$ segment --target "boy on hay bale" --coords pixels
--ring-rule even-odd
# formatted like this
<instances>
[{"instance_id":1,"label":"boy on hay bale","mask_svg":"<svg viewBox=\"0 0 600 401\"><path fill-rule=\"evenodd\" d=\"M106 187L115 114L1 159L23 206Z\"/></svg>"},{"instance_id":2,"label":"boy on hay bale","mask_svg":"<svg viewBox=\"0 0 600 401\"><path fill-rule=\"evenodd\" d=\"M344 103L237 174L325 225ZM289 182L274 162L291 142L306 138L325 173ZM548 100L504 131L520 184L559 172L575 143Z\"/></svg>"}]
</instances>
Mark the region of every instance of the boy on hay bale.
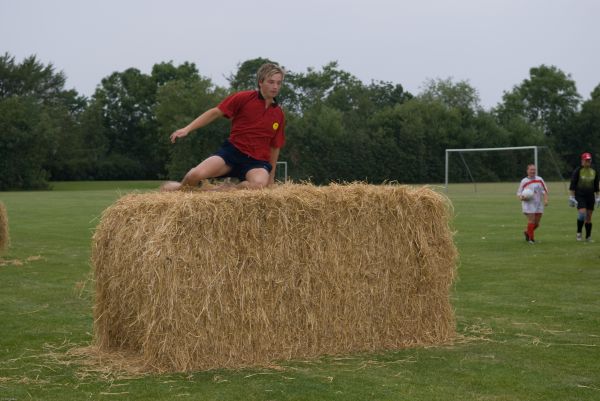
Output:
<instances>
[{"instance_id":1,"label":"boy on hay bale","mask_svg":"<svg viewBox=\"0 0 600 401\"><path fill-rule=\"evenodd\" d=\"M275 171L280 149L284 145L285 139L284 132L285 118L276 98L281 88L284 75L283 69L276 64L266 63L261 66L257 73L258 90L242 91L229 96L217 106L203 113L188 125L172 133L170 139L172 143L186 136L192 131L205 126L222 116L232 120L230 135L218 151L190 170L180 182L168 181L161 186L161 191L172 191L197 186L202 180L220 177L234 177L241 181L234 187L219 187L215 189L261 189L274 182Z\"/></svg>"}]
</instances>

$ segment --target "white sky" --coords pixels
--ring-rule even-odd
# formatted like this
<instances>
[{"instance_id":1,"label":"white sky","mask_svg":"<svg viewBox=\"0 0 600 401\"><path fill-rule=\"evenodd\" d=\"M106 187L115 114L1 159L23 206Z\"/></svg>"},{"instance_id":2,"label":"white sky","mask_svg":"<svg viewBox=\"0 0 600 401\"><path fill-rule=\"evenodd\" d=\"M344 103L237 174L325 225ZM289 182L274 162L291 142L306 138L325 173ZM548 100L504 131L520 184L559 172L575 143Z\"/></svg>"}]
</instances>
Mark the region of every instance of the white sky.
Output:
<instances>
[{"instance_id":1,"label":"white sky","mask_svg":"<svg viewBox=\"0 0 600 401\"><path fill-rule=\"evenodd\" d=\"M593 88L600 83L600 0L281 0L277 1L249 0L208 1L200 0L0 0L0 53L8 52L20 62L24 57L34 54L45 64L50 63L67 75L67 86L89 97L103 77L132 66L148 74L155 63L172 60L176 65L188 60L196 64L201 74L222 86L228 85L224 77L235 71L238 63L257 57L264 57L277 61L292 71L303 72L309 67L319 68L331 61L338 61L340 68L353 74L366 83L375 80L392 81L416 95L426 79L452 77L455 81L467 80L478 90L484 107L489 108L501 101L502 94L529 77L529 68L543 64L554 65L572 76L583 99L588 99Z\"/></svg>"}]
</instances>

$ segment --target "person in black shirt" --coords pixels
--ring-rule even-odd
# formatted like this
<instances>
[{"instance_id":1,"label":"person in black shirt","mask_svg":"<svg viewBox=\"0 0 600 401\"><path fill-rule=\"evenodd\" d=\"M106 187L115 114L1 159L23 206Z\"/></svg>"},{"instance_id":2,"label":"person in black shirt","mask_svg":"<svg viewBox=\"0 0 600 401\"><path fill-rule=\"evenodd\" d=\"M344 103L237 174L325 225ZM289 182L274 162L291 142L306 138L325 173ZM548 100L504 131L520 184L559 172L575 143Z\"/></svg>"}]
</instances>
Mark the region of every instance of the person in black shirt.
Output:
<instances>
[{"instance_id":1,"label":"person in black shirt","mask_svg":"<svg viewBox=\"0 0 600 401\"><path fill-rule=\"evenodd\" d=\"M598 171L591 166L592 160L592 155L588 152L581 154L581 166L577 168L573 172L569 189L570 191L569 204L572 208L576 206L578 211L577 224L577 232L576 237L577 241L582 241L582 229L585 224L586 232L586 241L591 242L592 222L592 215L595 206L600 208L600 199L599 176Z\"/></svg>"}]
</instances>

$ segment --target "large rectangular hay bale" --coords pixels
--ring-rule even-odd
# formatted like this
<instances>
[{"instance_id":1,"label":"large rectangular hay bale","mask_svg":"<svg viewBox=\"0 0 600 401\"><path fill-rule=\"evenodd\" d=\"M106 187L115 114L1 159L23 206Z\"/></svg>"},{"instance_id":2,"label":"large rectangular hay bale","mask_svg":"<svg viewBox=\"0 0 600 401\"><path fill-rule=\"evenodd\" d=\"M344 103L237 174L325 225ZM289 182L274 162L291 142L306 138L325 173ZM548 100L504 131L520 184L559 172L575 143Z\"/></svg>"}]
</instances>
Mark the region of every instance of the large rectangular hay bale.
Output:
<instances>
[{"instance_id":1,"label":"large rectangular hay bale","mask_svg":"<svg viewBox=\"0 0 600 401\"><path fill-rule=\"evenodd\" d=\"M274 189L218 193L192 192L134 194L123 197L105 211L93 239L92 259L96 283L94 342L102 349L124 349L139 352L149 367L172 371L182 371L262 365L277 360L445 343L455 335L455 325L449 294L455 272L456 252L449 227L449 205L447 199L429 189L394 185L377 186L362 184L317 186L288 184Z\"/></svg>"}]
</instances>

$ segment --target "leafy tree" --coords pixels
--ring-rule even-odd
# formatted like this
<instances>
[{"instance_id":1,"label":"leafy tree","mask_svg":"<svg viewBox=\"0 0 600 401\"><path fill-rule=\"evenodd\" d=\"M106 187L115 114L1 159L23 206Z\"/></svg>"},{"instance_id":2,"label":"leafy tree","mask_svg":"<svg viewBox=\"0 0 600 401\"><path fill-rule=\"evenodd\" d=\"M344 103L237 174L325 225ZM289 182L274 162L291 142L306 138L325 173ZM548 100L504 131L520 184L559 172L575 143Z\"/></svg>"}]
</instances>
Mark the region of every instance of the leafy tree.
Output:
<instances>
[{"instance_id":1,"label":"leafy tree","mask_svg":"<svg viewBox=\"0 0 600 401\"><path fill-rule=\"evenodd\" d=\"M44 65L39 62L35 56L30 56L26 58L19 64L15 62L15 58L6 52L0 59L0 98L4 99L16 96L35 98L39 103L49 103L60 97L63 91L66 78L62 72L56 73L52 64Z\"/></svg>"},{"instance_id":2,"label":"leafy tree","mask_svg":"<svg viewBox=\"0 0 600 401\"><path fill-rule=\"evenodd\" d=\"M177 129L186 125L203 112L215 106L227 95L223 88L215 87L209 79L196 75L183 79L170 81L160 88L158 92L155 113L159 130L156 140L165 149L165 153L168 157L166 163L167 176L172 179L180 180L185 173L216 150L228 135L229 122L225 119L221 119L196 131L172 144L169 140L169 134Z\"/></svg>"},{"instance_id":3,"label":"leafy tree","mask_svg":"<svg viewBox=\"0 0 600 401\"><path fill-rule=\"evenodd\" d=\"M310 179L319 184L334 181L366 180L370 182L397 181L411 183L440 181L443 176L445 148L489 147L552 144L559 148L563 156L574 159L582 150L600 152L600 85L578 111L580 98L570 77L555 67L542 66L530 69L530 77L504 95L503 103L489 113L481 108L477 91L466 81L453 82L450 78L427 81L421 93L415 97L398 84L376 80L367 85L350 73L339 68L337 62L331 62L319 69L310 68L300 74L287 70L280 98L286 113L287 144L280 157L290 163L290 174L297 179ZM133 68L111 74L103 80L89 102L75 92L64 90L64 75L30 57L18 64L7 53L0 61L0 188L44 188L49 177L67 179L180 178L185 172L212 153L229 134L229 121L222 119L173 144L169 143L169 134L220 102L229 92L256 88L256 70L269 59L257 58L243 62L229 78L230 88L219 88L200 75L192 62L176 66L171 62L155 64L150 75ZM491 153L468 163L480 172L478 179L495 180L521 174L522 159Z\"/></svg>"},{"instance_id":4,"label":"leafy tree","mask_svg":"<svg viewBox=\"0 0 600 401\"><path fill-rule=\"evenodd\" d=\"M344 111L350 110L355 107L356 99L352 94L356 95L363 87L362 83L355 77L349 73L338 68L337 62L329 62L319 71L312 68L308 68L306 73L296 73L289 76L287 80L289 81L297 99L295 106L295 110L301 114L305 111L324 103L331 107Z\"/></svg>"},{"instance_id":5,"label":"leafy tree","mask_svg":"<svg viewBox=\"0 0 600 401\"><path fill-rule=\"evenodd\" d=\"M519 138L511 142L516 142L520 145L530 144L551 146L557 154L563 158L568 158L573 152L573 132L580 106L581 98L577 91L575 83L570 76L554 66L541 65L530 69L529 78L513 88L510 92L505 92L502 103L497 106L493 112L497 117L500 124L512 133L512 138Z\"/></svg>"},{"instance_id":6,"label":"leafy tree","mask_svg":"<svg viewBox=\"0 0 600 401\"><path fill-rule=\"evenodd\" d=\"M238 68L235 74L232 73L227 79L230 85L232 91L254 90L258 88L257 77L257 71L264 63L271 63L278 64L278 63L269 59L260 57L245 61L242 63L238 64Z\"/></svg>"},{"instance_id":7,"label":"leafy tree","mask_svg":"<svg viewBox=\"0 0 600 401\"><path fill-rule=\"evenodd\" d=\"M396 139L400 152L398 156L398 169L394 178L402 182L427 182L438 181L443 175L445 150L454 138L458 137L462 130L462 124L461 113L456 109L447 107L439 101L427 101L416 98L399 106L395 110L401 123L401 128L396 131Z\"/></svg>"},{"instance_id":8,"label":"leafy tree","mask_svg":"<svg viewBox=\"0 0 600 401\"><path fill-rule=\"evenodd\" d=\"M145 74L134 68L130 68L122 72L116 72L103 79L95 93L82 120L89 143L95 144L95 148L92 152L95 167L92 175L98 179L154 179L163 177L167 174L168 144L163 140L158 139L163 132L159 132L160 125L156 118L157 98L159 90L173 82L195 81L198 77L198 71L193 63L184 63L178 66L165 62L153 65L151 75Z\"/></svg>"},{"instance_id":9,"label":"leafy tree","mask_svg":"<svg viewBox=\"0 0 600 401\"><path fill-rule=\"evenodd\" d=\"M499 105L496 111L499 117L500 122L504 123L515 116L522 116L530 123L540 128L549 137L560 135L571 121L577 111L581 98L577 91L575 83L570 76L554 66L541 65L530 69L530 78L524 80L521 84L514 87L512 91L506 92L503 97L503 103Z\"/></svg>"},{"instance_id":10,"label":"leafy tree","mask_svg":"<svg viewBox=\"0 0 600 401\"><path fill-rule=\"evenodd\" d=\"M564 149L563 154L563 158L568 162L568 170L571 170L579 164L579 155L584 152L589 152L593 153L595 159L600 158L600 84L594 88L591 94L591 98L582 103L581 111L576 116L573 123L566 134L561 137L561 148Z\"/></svg>"},{"instance_id":11,"label":"leafy tree","mask_svg":"<svg viewBox=\"0 0 600 401\"><path fill-rule=\"evenodd\" d=\"M479 95L476 89L470 85L468 81L453 82L451 78L445 79L430 79L425 82L423 89L419 95L420 98L426 101L438 101L448 107L470 112L472 114L481 109Z\"/></svg>"},{"instance_id":12,"label":"leafy tree","mask_svg":"<svg viewBox=\"0 0 600 401\"><path fill-rule=\"evenodd\" d=\"M39 105L30 98L23 98L13 96L0 100L0 190L17 189L42 189L47 187L48 172L43 167L46 157L46 150L49 140L43 131L39 130L42 111Z\"/></svg>"},{"instance_id":13,"label":"leafy tree","mask_svg":"<svg viewBox=\"0 0 600 401\"><path fill-rule=\"evenodd\" d=\"M104 172L108 169L112 172L110 178L126 179L141 178L155 178L161 167L156 164L156 145L154 140L156 127L152 111L156 89L156 84L152 77L144 74L133 67L122 72L115 72L103 80L93 96L92 107L102 110L102 124L100 128L107 134L107 153L105 161L115 165L110 168L105 165ZM109 178L106 174L101 178Z\"/></svg>"},{"instance_id":14,"label":"leafy tree","mask_svg":"<svg viewBox=\"0 0 600 401\"><path fill-rule=\"evenodd\" d=\"M374 81L366 88L369 98L373 105L378 110L388 107L394 107L399 104L401 104L413 98L413 95L408 92L405 92L401 84L395 84L391 82L383 81Z\"/></svg>"},{"instance_id":15,"label":"leafy tree","mask_svg":"<svg viewBox=\"0 0 600 401\"><path fill-rule=\"evenodd\" d=\"M239 64L236 73L232 73L227 79L230 85L230 91L234 92L246 90L258 90L257 73L258 69L265 63L273 63L281 66L285 72L285 76L278 99L283 107L288 111L293 112L298 110L298 100L295 89L293 87L293 83L295 79L295 74L291 71L286 70L285 67L275 61L265 58L260 58L251 59Z\"/></svg>"},{"instance_id":16,"label":"leafy tree","mask_svg":"<svg viewBox=\"0 0 600 401\"><path fill-rule=\"evenodd\" d=\"M319 184L328 182L332 180L343 180L343 176L349 177L348 167L346 159L350 158L348 154L343 155L340 149L349 147L344 145L345 139L342 121L342 112L322 105L308 110L303 116L290 125L287 131L287 143L284 149L289 158L295 173L296 178L307 179Z\"/></svg>"},{"instance_id":17,"label":"leafy tree","mask_svg":"<svg viewBox=\"0 0 600 401\"><path fill-rule=\"evenodd\" d=\"M83 143L82 149L85 155L84 161L81 164L81 171L85 172L84 180L105 179L110 179L114 177L107 170L108 166L106 161L108 150L109 133L107 128L104 124L104 119L103 106L100 102L92 100L81 114L79 118L80 125L81 139Z\"/></svg>"},{"instance_id":18,"label":"leafy tree","mask_svg":"<svg viewBox=\"0 0 600 401\"><path fill-rule=\"evenodd\" d=\"M78 151L81 143L78 137L77 118L85 106L85 100L74 91L64 90L65 78L63 72L56 72L52 64L44 65L33 56L25 58L21 63L17 63L13 57L7 53L0 57L0 157L2 166L0 180L0 189L31 189L48 187L47 180L51 174L60 178L61 173L69 174L70 168L66 160Z\"/></svg>"},{"instance_id":19,"label":"leafy tree","mask_svg":"<svg viewBox=\"0 0 600 401\"><path fill-rule=\"evenodd\" d=\"M175 66L172 62L163 62L154 65L152 69L151 76L158 88L172 81L194 79L198 76L198 71L194 63L185 62L179 66Z\"/></svg>"}]
</instances>

